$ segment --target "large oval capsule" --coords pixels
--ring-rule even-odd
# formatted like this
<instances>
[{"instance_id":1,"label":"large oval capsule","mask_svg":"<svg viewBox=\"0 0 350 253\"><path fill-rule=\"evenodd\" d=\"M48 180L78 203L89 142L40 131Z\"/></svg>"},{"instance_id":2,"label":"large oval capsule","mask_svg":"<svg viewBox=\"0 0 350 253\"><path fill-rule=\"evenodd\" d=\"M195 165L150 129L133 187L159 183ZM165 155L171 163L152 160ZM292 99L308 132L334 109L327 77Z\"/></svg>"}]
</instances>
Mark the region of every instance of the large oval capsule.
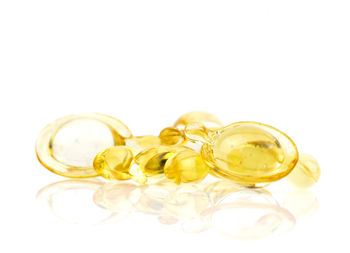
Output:
<instances>
[{"instance_id":1,"label":"large oval capsule","mask_svg":"<svg viewBox=\"0 0 350 253\"><path fill-rule=\"evenodd\" d=\"M227 126L214 133L211 142L203 145L202 150L202 156L211 166L211 174L232 180L240 184L248 186L255 187L278 180L289 174L296 164L298 160L298 152L295 144L289 137L280 131L270 126L261 123L253 122L239 122Z\"/></svg>"},{"instance_id":2,"label":"large oval capsule","mask_svg":"<svg viewBox=\"0 0 350 253\"><path fill-rule=\"evenodd\" d=\"M82 114L67 116L53 122L44 128L39 135L36 144L36 153L39 160L44 167L55 173L66 177L77 178L85 178L99 176L93 167L93 161L96 154L109 147L117 145L124 145L125 139L132 136L130 130L119 120L106 115L95 113Z\"/></svg>"}]
</instances>

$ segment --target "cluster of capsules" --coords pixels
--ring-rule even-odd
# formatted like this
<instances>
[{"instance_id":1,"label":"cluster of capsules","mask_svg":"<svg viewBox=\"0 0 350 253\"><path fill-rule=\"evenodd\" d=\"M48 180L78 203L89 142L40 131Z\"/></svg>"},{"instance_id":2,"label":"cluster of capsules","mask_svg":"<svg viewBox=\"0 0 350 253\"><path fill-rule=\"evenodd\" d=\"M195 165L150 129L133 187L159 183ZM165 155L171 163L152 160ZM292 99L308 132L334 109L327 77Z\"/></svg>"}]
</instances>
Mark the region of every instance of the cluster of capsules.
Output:
<instances>
[{"instance_id":1,"label":"cluster of capsules","mask_svg":"<svg viewBox=\"0 0 350 253\"><path fill-rule=\"evenodd\" d=\"M177 184L201 181L209 174L219 178L228 179L240 185L248 187L263 187L288 175L288 181L298 187L308 187L314 184L320 178L320 169L318 163L312 156L305 154L299 154L296 145L286 134L271 126L256 122L239 122L224 126L216 116L206 112L191 112L181 116L173 125L162 130L158 136L149 135L134 137L126 125L119 120L102 114L92 113L67 116L55 121L42 130L36 144L36 151L38 159L46 168L55 173L69 178L85 178L101 176L109 180L127 180L131 179L141 184L157 182L165 178Z\"/></svg>"}]
</instances>

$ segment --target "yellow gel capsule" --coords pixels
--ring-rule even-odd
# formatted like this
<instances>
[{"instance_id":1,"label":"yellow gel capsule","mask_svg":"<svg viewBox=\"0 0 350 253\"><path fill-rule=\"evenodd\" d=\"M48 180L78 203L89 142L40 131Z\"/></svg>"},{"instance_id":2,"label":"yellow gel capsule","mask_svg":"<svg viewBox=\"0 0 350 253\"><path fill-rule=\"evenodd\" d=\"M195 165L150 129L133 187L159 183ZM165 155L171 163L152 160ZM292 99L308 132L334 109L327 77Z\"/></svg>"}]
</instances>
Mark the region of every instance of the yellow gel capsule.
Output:
<instances>
[{"instance_id":1,"label":"yellow gel capsule","mask_svg":"<svg viewBox=\"0 0 350 253\"><path fill-rule=\"evenodd\" d=\"M147 136L142 136L132 137L125 140L125 145L132 150L134 155L136 155L143 150L150 147L157 146L161 144L161 140L159 137L150 135L145 135Z\"/></svg>"},{"instance_id":2,"label":"yellow gel capsule","mask_svg":"<svg viewBox=\"0 0 350 253\"><path fill-rule=\"evenodd\" d=\"M216 134L215 133L215 131L210 129L206 127L201 123L191 123L185 127L184 134L188 140L190 140L196 142L206 143L210 143L212 139L212 135Z\"/></svg>"},{"instance_id":3,"label":"yellow gel capsule","mask_svg":"<svg viewBox=\"0 0 350 253\"><path fill-rule=\"evenodd\" d=\"M220 120L214 115L210 113L206 112L194 111L195 112L190 112L183 115L175 122L174 127L181 130L184 130L187 125L195 123L200 123L204 125L206 127L210 129L215 129L219 128L223 126Z\"/></svg>"},{"instance_id":4,"label":"yellow gel capsule","mask_svg":"<svg viewBox=\"0 0 350 253\"><path fill-rule=\"evenodd\" d=\"M159 137L163 145L174 145L181 144L185 142L185 139L182 131L174 127L167 127L160 132Z\"/></svg>"},{"instance_id":5,"label":"yellow gel capsule","mask_svg":"<svg viewBox=\"0 0 350 253\"><path fill-rule=\"evenodd\" d=\"M167 146L159 145L161 146L154 147L146 150L138 154L135 158L135 162L140 168L143 172L146 177L150 177L162 174L164 173L164 166L167 160L177 153L186 150L190 150L192 149L180 146Z\"/></svg>"},{"instance_id":6,"label":"yellow gel capsule","mask_svg":"<svg viewBox=\"0 0 350 253\"><path fill-rule=\"evenodd\" d=\"M93 166L97 173L101 176L109 180L127 180L132 178L132 175L130 173L130 169L132 165L133 161L133 154L131 150L124 146L116 146L107 149L99 153L94 159Z\"/></svg>"},{"instance_id":7,"label":"yellow gel capsule","mask_svg":"<svg viewBox=\"0 0 350 253\"><path fill-rule=\"evenodd\" d=\"M164 167L164 173L167 178L171 180L177 184L184 183L197 182L203 180L207 176L209 169L208 165L204 162L200 154L194 151L184 151L180 152L167 161Z\"/></svg>"},{"instance_id":8,"label":"yellow gel capsule","mask_svg":"<svg viewBox=\"0 0 350 253\"><path fill-rule=\"evenodd\" d=\"M202 147L201 152L203 157L211 166L211 174L232 180L242 185L253 187L257 187L280 179L288 175L295 166L298 160L298 152L294 143L288 136L276 129L270 126L255 122L239 122L227 126L219 130L214 134L210 143L205 143Z\"/></svg>"},{"instance_id":9,"label":"yellow gel capsule","mask_svg":"<svg viewBox=\"0 0 350 253\"><path fill-rule=\"evenodd\" d=\"M315 158L310 155L306 154L300 154L299 160L297 164L290 174L287 176L287 180L292 184L297 187L301 188L305 188L309 187L313 185L319 180L320 176L320 167L318 163Z\"/></svg>"},{"instance_id":10,"label":"yellow gel capsule","mask_svg":"<svg viewBox=\"0 0 350 253\"><path fill-rule=\"evenodd\" d=\"M66 177L77 178L82 178L99 176L93 168L93 160L97 153L109 147L117 145L123 145L126 138L133 136L127 126L117 119L104 115L96 113L88 113L82 114L67 116L57 120L45 127L40 133L36 143L36 152L38 159L43 166L55 173Z\"/></svg>"}]
</instances>

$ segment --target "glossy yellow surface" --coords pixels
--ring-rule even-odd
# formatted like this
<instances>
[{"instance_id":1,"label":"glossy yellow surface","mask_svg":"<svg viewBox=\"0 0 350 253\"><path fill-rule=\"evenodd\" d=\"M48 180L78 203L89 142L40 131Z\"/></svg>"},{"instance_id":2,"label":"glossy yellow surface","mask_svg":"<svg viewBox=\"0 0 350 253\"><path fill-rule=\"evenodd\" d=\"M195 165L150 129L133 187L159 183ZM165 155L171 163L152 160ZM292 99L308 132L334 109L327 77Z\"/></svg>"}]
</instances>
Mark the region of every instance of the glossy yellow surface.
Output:
<instances>
[{"instance_id":1,"label":"glossy yellow surface","mask_svg":"<svg viewBox=\"0 0 350 253\"><path fill-rule=\"evenodd\" d=\"M133 161L133 155L131 150L124 146L116 146L107 149L99 153L94 159L93 166L97 173L101 176L109 180L127 180L132 178L132 175L130 173L130 169L132 165Z\"/></svg>"},{"instance_id":2,"label":"glossy yellow surface","mask_svg":"<svg viewBox=\"0 0 350 253\"><path fill-rule=\"evenodd\" d=\"M38 159L43 166L55 173L66 177L77 178L82 178L99 176L93 168L93 160L96 154L109 147L116 145L123 145L126 138L133 136L127 126L117 119L111 117L106 115L95 113L82 114L67 116L53 122L44 128L39 135L36 144L36 152Z\"/></svg>"},{"instance_id":3,"label":"glossy yellow surface","mask_svg":"<svg viewBox=\"0 0 350 253\"><path fill-rule=\"evenodd\" d=\"M206 127L210 129L215 129L219 128L223 126L220 120L214 115L208 112L194 111L195 112L190 112L183 115L175 122L174 127L181 130L185 129L186 126L190 124L196 123L200 123L204 125Z\"/></svg>"},{"instance_id":4,"label":"glossy yellow surface","mask_svg":"<svg viewBox=\"0 0 350 253\"><path fill-rule=\"evenodd\" d=\"M140 168L143 172L146 177L150 177L162 174L164 173L164 166L168 159L177 153L186 150L192 150L186 147L178 146L167 146L161 145L156 147L148 149L138 154L135 158L135 162Z\"/></svg>"},{"instance_id":5,"label":"glossy yellow surface","mask_svg":"<svg viewBox=\"0 0 350 253\"><path fill-rule=\"evenodd\" d=\"M189 150L187 151L179 152L166 162L164 169L164 173L167 178L171 180L177 184L184 183L197 182L203 180L207 176L209 169L208 165L204 162L200 154L194 151Z\"/></svg>"},{"instance_id":6,"label":"glossy yellow surface","mask_svg":"<svg viewBox=\"0 0 350 253\"><path fill-rule=\"evenodd\" d=\"M303 188L311 187L313 185L319 180L320 176L320 167L316 159L310 155L306 154L300 154L299 160L297 164L291 173L287 176L287 180L296 187Z\"/></svg>"},{"instance_id":7,"label":"glossy yellow surface","mask_svg":"<svg viewBox=\"0 0 350 253\"><path fill-rule=\"evenodd\" d=\"M289 174L296 164L298 160L298 152L294 143L288 136L276 129L270 126L255 122L239 122L227 126L215 132L210 143L205 143L202 148L202 155L211 167L211 172L213 175L232 180L240 184L253 187L278 180Z\"/></svg>"},{"instance_id":8,"label":"glossy yellow surface","mask_svg":"<svg viewBox=\"0 0 350 253\"><path fill-rule=\"evenodd\" d=\"M179 144L184 143L185 140L184 135L182 131L174 127L167 127L160 132L159 137L161 139L161 143L164 145L175 145Z\"/></svg>"},{"instance_id":9,"label":"glossy yellow surface","mask_svg":"<svg viewBox=\"0 0 350 253\"><path fill-rule=\"evenodd\" d=\"M210 129L206 127L201 123L192 123L188 125L187 125L184 130L184 134L188 140L195 141L195 142L210 143L212 140L212 135L215 134L215 131Z\"/></svg>"},{"instance_id":10,"label":"glossy yellow surface","mask_svg":"<svg viewBox=\"0 0 350 253\"><path fill-rule=\"evenodd\" d=\"M161 143L161 141L159 137L151 135L144 135L146 136L142 136L132 137L125 140L125 145L130 148L133 152L134 155L138 155L137 154L145 149L155 146L160 145Z\"/></svg>"}]
</instances>

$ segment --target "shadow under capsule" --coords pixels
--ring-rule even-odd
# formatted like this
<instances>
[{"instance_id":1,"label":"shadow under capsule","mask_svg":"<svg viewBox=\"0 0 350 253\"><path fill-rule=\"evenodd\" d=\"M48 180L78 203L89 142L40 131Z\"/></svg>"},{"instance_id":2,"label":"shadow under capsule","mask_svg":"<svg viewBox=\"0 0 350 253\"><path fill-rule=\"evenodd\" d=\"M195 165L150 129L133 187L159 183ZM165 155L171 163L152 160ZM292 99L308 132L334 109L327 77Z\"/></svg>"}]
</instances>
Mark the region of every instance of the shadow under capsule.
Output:
<instances>
[{"instance_id":1,"label":"shadow under capsule","mask_svg":"<svg viewBox=\"0 0 350 253\"><path fill-rule=\"evenodd\" d=\"M237 239L252 240L266 237L273 234L280 234L292 230L296 222L295 216L301 217L303 212L309 212L317 202L317 198L312 193L308 193L308 198L304 197L304 204L295 200L299 198L293 193L288 193L282 207L275 199L271 193L264 189L250 189L238 186L229 181L222 180L209 184L202 183L196 184L186 184L178 185L166 180L151 185L139 185L122 181L106 182L91 180L65 180L46 186L37 193L37 200L42 206L61 219L67 222L82 224L96 224L115 223L126 218L132 212L138 212L157 217L157 220L163 224L170 225L179 224L186 233L199 233L211 229L216 230L223 234ZM85 219L81 219L82 212L86 215ZM82 195L81 192L89 192L89 195ZM313 199L313 204L308 203L308 199ZM298 194L304 195L299 190ZM307 202L309 206L305 207Z\"/></svg>"}]
</instances>

